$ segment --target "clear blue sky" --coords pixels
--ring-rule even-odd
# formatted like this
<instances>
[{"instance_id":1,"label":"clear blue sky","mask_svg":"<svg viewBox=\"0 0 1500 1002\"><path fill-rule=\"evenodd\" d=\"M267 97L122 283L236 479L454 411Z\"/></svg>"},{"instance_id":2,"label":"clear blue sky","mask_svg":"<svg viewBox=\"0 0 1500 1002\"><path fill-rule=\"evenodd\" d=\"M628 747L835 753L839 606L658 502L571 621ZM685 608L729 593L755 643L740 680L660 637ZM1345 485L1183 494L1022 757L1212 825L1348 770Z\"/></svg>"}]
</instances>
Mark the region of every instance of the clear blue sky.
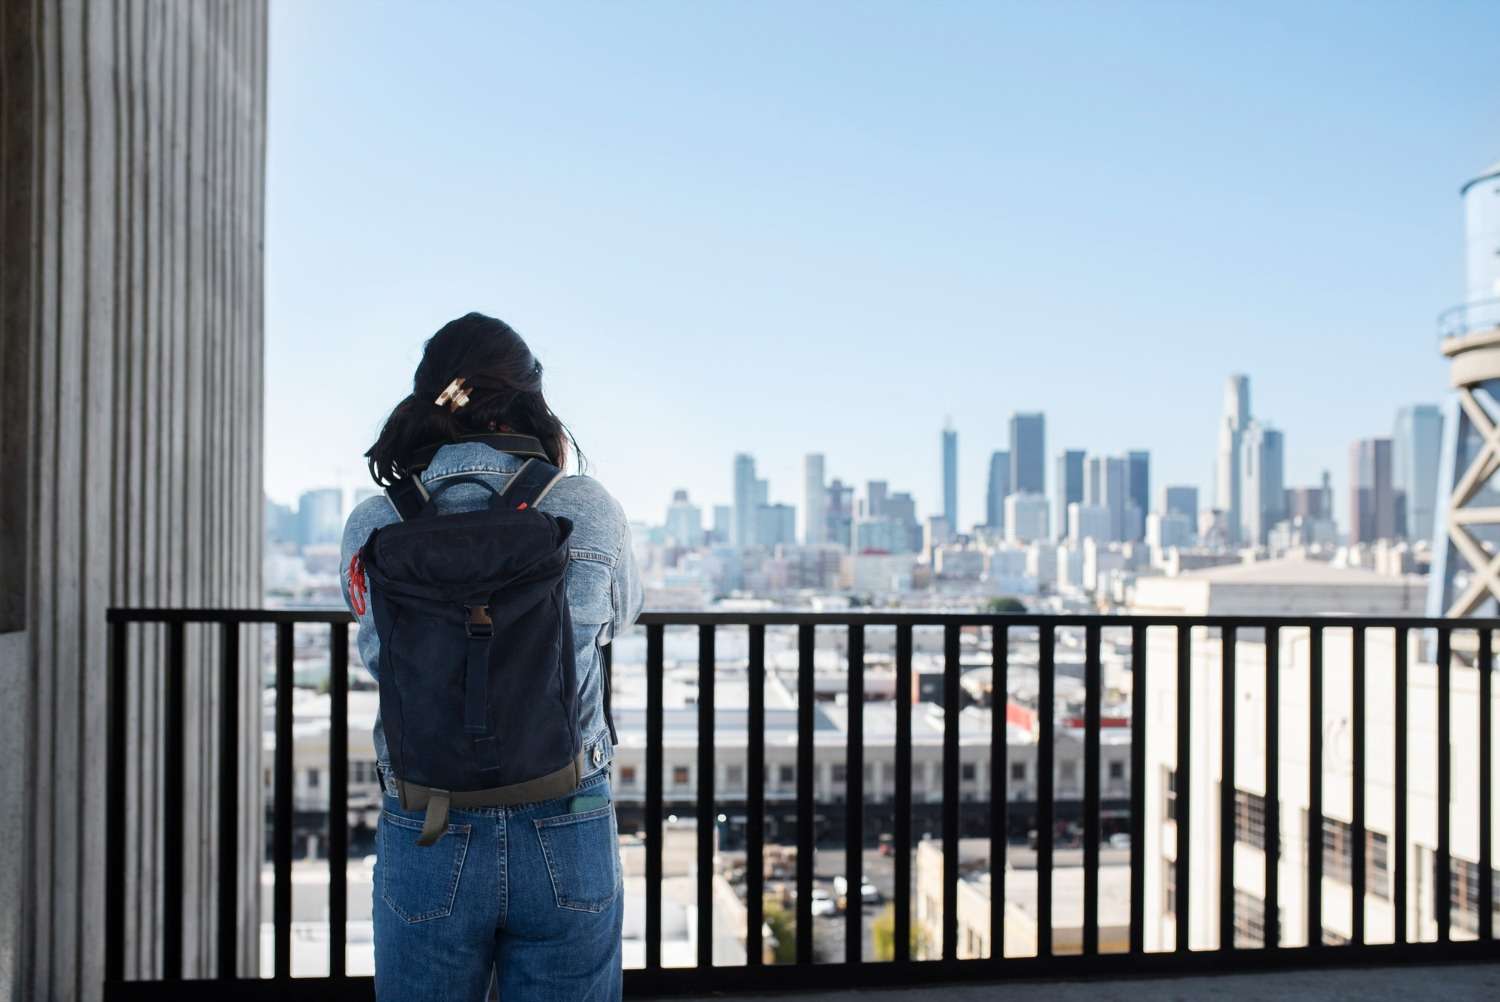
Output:
<instances>
[{"instance_id":1,"label":"clear blue sky","mask_svg":"<svg viewBox=\"0 0 1500 1002\"><path fill-rule=\"evenodd\" d=\"M512 322L548 366L548 393L603 479L633 517L658 520L676 485L705 505L730 500L732 453L753 452L777 499L801 505L801 454L824 451L830 475L913 490L924 515L940 507L939 428L950 413L960 432L961 520L981 520L986 463L1013 410L1045 410L1049 456L1064 447L1152 450L1153 482L1210 485L1222 383L1232 370L1251 374L1254 412L1286 431L1289 484L1332 470L1342 513L1350 440L1389 433L1398 404L1441 400L1447 383L1432 320L1462 295L1460 183L1500 155L1500 91L1493 85L1500 7L1492 3L707 4L277 3L272 3L267 255L267 492L281 500L320 484L355 481L383 415L406 392L421 342L449 318L477 308Z\"/></svg>"}]
</instances>

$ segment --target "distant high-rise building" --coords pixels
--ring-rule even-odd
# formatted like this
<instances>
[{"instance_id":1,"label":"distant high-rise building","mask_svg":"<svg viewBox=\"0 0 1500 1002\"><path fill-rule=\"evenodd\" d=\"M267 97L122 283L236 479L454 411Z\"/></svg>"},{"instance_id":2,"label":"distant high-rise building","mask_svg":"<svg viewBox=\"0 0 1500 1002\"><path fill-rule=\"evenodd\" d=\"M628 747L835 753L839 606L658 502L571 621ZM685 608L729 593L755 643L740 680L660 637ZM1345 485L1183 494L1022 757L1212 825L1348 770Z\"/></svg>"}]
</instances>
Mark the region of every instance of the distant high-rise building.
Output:
<instances>
[{"instance_id":1,"label":"distant high-rise building","mask_svg":"<svg viewBox=\"0 0 1500 1002\"><path fill-rule=\"evenodd\" d=\"M853 488L836 478L827 486L825 506L825 541L849 548L852 542L852 527L854 519Z\"/></svg>"},{"instance_id":2,"label":"distant high-rise building","mask_svg":"<svg viewBox=\"0 0 1500 1002\"><path fill-rule=\"evenodd\" d=\"M1084 450L1062 450L1057 457L1057 473L1055 487L1058 506L1058 522L1057 537L1061 538L1069 535L1068 513L1071 505L1075 503L1082 503L1084 498L1085 454Z\"/></svg>"},{"instance_id":3,"label":"distant high-rise building","mask_svg":"<svg viewBox=\"0 0 1500 1002\"><path fill-rule=\"evenodd\" d=\"M1239 540L1242 544L1256 546L1265 545L1270 528L1283 519L1284 487L1284 440L1281 432L1253 419L1241 433L1240 506L1241 518Z\"/></svg>"},{"instance_id":4,"label":"distant high-rise building","mask_svg":"<svg viewBox=\"0 0 1500 1002\"><path fill-rule=\"evenodd\" d=\"M1000 531L1004 529L1004 500L1010 493L1010 453L1004 450L996 450L991 455L988 477L986 499L986 524L991 530Z\"/></svg>"},{"instance_id":5,"label":"distant high-rise building","mask_svg":"<svg viewBox=\"0 0 1500 1002\"><path fill-rule=\"evenodd\" d=\"M264 529L265 541L269 544L298 544L301 536L297 513L289 506L278 503L268 497L264 498Z\"/></svg>"},{"instance_id":6,"label":"distant high-rise building","mask_svg":"<svg viewBox=\"0 0 1500 1002\"><path fill-rule=\"evenodd\" d=\"M1012 543L1029 543L1035 540L1048 538L1049 509L1047 497L1035 493L1012 493L1005 499L1006 519L1006 539Z\"/></svg>"},{"instance_id":7,"label":"distant high-rise building","mask_svg":"<svg viewBox=\"0 0 1500 1002\"><path fill-rule=\"evenodd\" d=\"M922 550L930 556L936 548L946 545L952 540L953 532L945 517L940 515L931 515L925 520L923 528L924 532Z\"/></svg>"},{"instance_id":8,"label":"distant high-rise building","mask_svg":"<svg viewBox=\"0 0 1500 1002\"><path fill-rule=\"evenodd\" d=\"M676 489L667 511L665 525L665 533L671 543L681 547L697 547L703 544L703 535L701 509L690 502L686 489Z\"/></svg>"},{"instance_id":9,"label":"distant high-rise building","mask_svg":"<svg viewBox=\"0 0 1500 1002\"><path fill-rule=\"evenodd\" d=\"M809 453L804 458L804 540L809 546L827 542L827 491L825 481L825 457L818 453Z\"/></svg>"},{"instance_id":10,"label":"distant high-rise building","mask_svg":"<svg viewBox=\"0 0 1500 1002\"><path fill-rule=\"evenodd\" d=\"M912 551L919 550L921 546L921 528L916 515L916 507L914 499L909 492L898 492L887 495L884 505L884 516L905 528L908 538L908 550Z\"/></svg>"},{"instance_id":11,"label":"distant high-rise building","mask_svg":"<svg viewBox=\"0 0 1500 1002\"><path fill-rule=\"evenodd\" d=\"M958 465L957 432L953 427L950 419L942 432L941 441L943 489L943 514L949 526L956 529L959 524L958 517Z\"/></svg>"},{"instance_id":12,"label":"distant high-rise building","mask_svg":"<svg viewBox=\"0 0 1500 1002\"><path fill-rule=\"evenodd\" d=\"M734 516L732 544L741 548L754 544L755 512L759 502L754 458L750 454L740 453L734 457Z\"/></svg>"},{"instance_id":13,"label":"distant high-rise building","mask_svg":"<svg viewBox=\"0 0 1500 1002\"><path fill-rule=\"evenodd\" d=\"M724 545L730 544L733 539L734 509L732 505L714 505L713 510L713 532L714 540L717 544Z\"/></svg>"},{"instance_id":14,"label":"distant high-rise building","mask_svg":"<svg viewBox=\"0 0 1500 1002\"><path fill-rule=\"evenodd\" d=\"M888 491L888 482L881 480L872 480L867 482L866 494L863 513L865 518L878 518L884 516Z\"/></svg>"},{"instance_id":15,"label":"distant high-rise building","mask_svg":"<svg viewBox=\"0 0 1500 1002\"><path fill-rule=\"evenodd\" d=\"M1398 534L1397 499L1392 480L1391 440L1384 438L1358 440L1352 444L1350 454L1350 541L1356 543L1396 538Z\"/></svg>"},{"instance_id":16,"label":"distant high-rise building","mask_svg":"<svg viewBox=\"0 0 1500 1002\"><path fill-rule=\"evenodd\" d=\"M1163 488L1161 511L1168 514L1183 514L1191 520L1195 532L1199 509L1198 488L1193 486L1174 485Z\"/></svg>"},{"instance_id":17,"label":"distant high-rise building","mask_svg":"<svg viewBox=\"0 0 1500 1002\"><path fill-rule=\"evenodd\" d=\"M1106 509L1109 514L1109 529L1107 536L1097 537L1102 542L1123 541L1127 523L1127 461L1120 457L1088 457L1085 467L1084 505Z\"/></svg>"},{"instance_id":18,"label":"distant high-rise building","mask_svg":"<svg viewBox=\"0 0 1500 1002\"><path fill-rule=\"evenodd\" d=\"M1137 513L1134 517L1134 525L1130 524L1132 520L1127 517L1127 530L1123 537L1127 539L1142 539L1144 534L1144 518L1150 511L1150 456L1147 450L1134 450L1126 453L1126 481L1127 505L1133 505Z\"/></svg>"},{"instance_id":19,"label":"distant high-rise building","mask_svg":"<svg viewBox=\"0 0 1500 1002\"><path fill-rule=\"evenodd\" d=\"M323 488L306 491L299 497L298 514L298 532L300 544L306 546L338 544L342 538L343 518L343 491L337 488Z\"/></svg>"},{"instance_id":20,"label":"distant high-rise building","mask_svg":"<svg viewBox=\"0 0 1500 1002\"><path fill-rule=\"evenodd\" d=\"M1308 522L1330 520L1334 519L1334 510L1330 474L1324 470L1321 486L1312 487L1293 487L1285 489L1285 500L1283 506L1284 518L1294 520L1299 518Z\"/></svg>"},{"instance_id":21,"label":"distant high-rise building","mask_svg":"<svg viewBox=\"0 0 1500 1002\"><path fill-rule=\"evenodd\" d=\"M1011 465L1010 488L1011 493L1032 493L1045 495L1045 419L1043 413L1015 413L1010 420L1010 461Z\"/></svg>"},{"instance_id":22,"label":"distant high-rise building","mask_svg":"<svg viewBox=\"0 0 1500 1002\"><path fill-rule=\"evenodd\" d=\"M796 515L794 506L783 504L762 504L757 507L755 523L755 537L756 545L771 547L796 544Z\"/></svg>"},{"instance_id":23,"label":"distant high-rise building","mask_svg":"<svg viewBox=\"0 0 1500 1002\"><path fill-rule=\"evenodd\" d=\"M1432 541L1435 527L1438 467L1442 438L1443 418L1439 407L1423 404L1399 408L1397 415L1391 449L1393 490L1404 496L1407 533L1410 539Z\"/></svg>"},{"instance_id":24,"label":"distant high-rise building","mask_svg":"<svg viewBox=\"0 0 1500 1002\"><path fill-rule=\"evenodd\" d=\"M1111 531L1111 514L1108 508L1098 505L1075 502L1068 505L1068 541L1077 547L1086 539L1094 539L1107 542Z\"/></svg>"},{"instance_id":25,"label":"distant high-rise building","mask_svg":"<svg viewBox=\"0 0 1500 1002\"><path fill-rule=\"evenodd\" d=\"M1242 519L1241 475L1241 437L1250 420L1250 390L1249 379L1246 375L1237 374L1229 376L1225 386L1224 409L1220 422L1216 469L1216 506L1225 512L1230 544L1238 543Z\"/></svg>"}]
</instances>

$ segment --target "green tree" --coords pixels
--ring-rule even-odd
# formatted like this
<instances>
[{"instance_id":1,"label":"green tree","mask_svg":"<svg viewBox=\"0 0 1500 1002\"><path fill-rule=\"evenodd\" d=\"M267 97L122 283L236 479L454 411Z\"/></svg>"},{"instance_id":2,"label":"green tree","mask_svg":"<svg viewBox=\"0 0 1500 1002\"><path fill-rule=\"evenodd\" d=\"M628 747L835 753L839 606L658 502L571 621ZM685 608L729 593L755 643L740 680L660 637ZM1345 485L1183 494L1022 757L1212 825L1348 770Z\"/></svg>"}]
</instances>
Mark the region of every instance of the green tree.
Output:
<instances>
[{"instance_id":1,"label":"green tree","mask_svg":"<svg viewBox=\"0 0 1500 1002\"><path fill-rule=\"evenodd\" d=\"M991 598L984 606L984 611L990 614L1022 614L1027 611L1025 605L1019 600L1012 596Z\"/></svg>"},{"instance_id":2,"label":"green tree","mask_svg":"<svg viewBox=\"0 0 1500 1002\"><path fill-rule=\"evenodd\" d=\"M894 904L888 904L872 922L872 934L875 961L889 962L895 959L894 943L895 939L895 913ZM909 931L909 955L914 958L924 957L928 944L927 938L920 924L913 923Z\"/></svg>"},{"instance_id":3,"label":"green tree","mask_svg":"<svg viewBox=\"0 0 1500 1002\"><path fill-rule=\"evenodd\" d=\"M773 954L775 964L796 964L796 924L795 915L787 911L775 899L766 898L763 905L763 919L775 943Z\"/></svg>"}]
</instances>

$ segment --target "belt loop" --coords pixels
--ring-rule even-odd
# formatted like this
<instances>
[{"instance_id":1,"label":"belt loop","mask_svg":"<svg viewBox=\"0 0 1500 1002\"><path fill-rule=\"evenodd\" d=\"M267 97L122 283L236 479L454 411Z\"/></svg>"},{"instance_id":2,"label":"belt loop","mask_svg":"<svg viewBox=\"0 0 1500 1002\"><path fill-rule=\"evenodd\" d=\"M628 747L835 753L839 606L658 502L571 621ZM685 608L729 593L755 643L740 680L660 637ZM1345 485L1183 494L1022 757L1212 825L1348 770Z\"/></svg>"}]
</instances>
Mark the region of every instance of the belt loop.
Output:
<instances>
[{"instance_id":1,"label":"belt loop","mask_svg":"<svg viewBox=\"0 0 1500 1002\"><path fill-rule=\"evenodd\" d=\"M417 845L430 846L437 842L446 832L450 799L449 791L433 790L430 793L422 829L417 841Z\"/></svg>"}]
</instances>

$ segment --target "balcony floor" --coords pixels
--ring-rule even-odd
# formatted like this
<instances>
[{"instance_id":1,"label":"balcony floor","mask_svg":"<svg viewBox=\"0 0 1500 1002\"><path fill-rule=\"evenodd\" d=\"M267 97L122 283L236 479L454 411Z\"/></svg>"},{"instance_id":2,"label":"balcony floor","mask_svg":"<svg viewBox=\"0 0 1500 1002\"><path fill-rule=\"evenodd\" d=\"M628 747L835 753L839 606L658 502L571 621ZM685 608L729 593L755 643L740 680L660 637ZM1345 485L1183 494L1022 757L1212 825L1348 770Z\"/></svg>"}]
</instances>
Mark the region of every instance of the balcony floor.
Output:
<instances>
[{"instance_id":1,"label":"balcony floor","mask_svg":"<svg viewBox=\"0 0 1500 1002\"><path fill-rule=\"evenodd\" d=\"M1305 999L1321 1002L1412 1002L1436 998L1448 1002L1500 999L1500 965L1475 965L1411 966L1189 977L1098 980L1083 982L1007 982L1002 984L943 985L901 989L735 996L736 1002L855 1002L990 1002L1001 997L1006 1002L1236 1002Z\"/></svg>"}]
</instances>

